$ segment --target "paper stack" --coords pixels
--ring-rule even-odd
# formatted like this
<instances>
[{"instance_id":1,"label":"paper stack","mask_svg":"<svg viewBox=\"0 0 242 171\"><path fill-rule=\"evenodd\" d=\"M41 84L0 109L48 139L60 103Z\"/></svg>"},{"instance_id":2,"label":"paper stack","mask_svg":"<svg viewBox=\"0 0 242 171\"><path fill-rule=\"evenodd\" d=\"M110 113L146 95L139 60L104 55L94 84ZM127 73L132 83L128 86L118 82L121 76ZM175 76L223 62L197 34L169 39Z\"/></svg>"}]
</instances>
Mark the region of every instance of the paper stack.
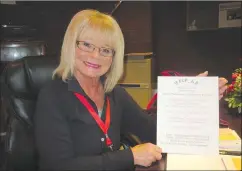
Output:
<instances>
[{"instance_id":1,"label":"paper stack","mask_svg":"<svg viewBox=\"0 0 242 171\"><path fill-rule=\"evenodd\" d=\"M223 128L219 130L219 146L220 154L224 154L233 155L233 153L238 155L241 154L241 140L240 138L234 130L227 128Z\"/></svg>"}]
</instances>

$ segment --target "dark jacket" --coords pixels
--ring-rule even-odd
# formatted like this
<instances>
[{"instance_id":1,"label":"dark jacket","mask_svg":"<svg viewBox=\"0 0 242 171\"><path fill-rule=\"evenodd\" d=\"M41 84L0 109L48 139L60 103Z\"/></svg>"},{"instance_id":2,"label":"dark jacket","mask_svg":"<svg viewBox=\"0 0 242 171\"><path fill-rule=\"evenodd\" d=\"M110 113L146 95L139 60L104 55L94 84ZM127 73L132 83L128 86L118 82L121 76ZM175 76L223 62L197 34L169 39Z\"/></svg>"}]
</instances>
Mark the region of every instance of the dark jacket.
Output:
<instances>
[{"instance_id":1,"label":"dark jacket","mask_svg":"<svg viewBox=\"0 0 242 171\"><path fill-rule=\"evenodd\" d=\"M111 92L104 95L110 98L111 114L111 121L108 133L114 144L114 151L107 151L107 148L105 144L101 142L101 138L105 137L103 133L82 103L78 100L74 94L75 91L85 96L97 112L97 108L93 101L88 97L78 83L74 78L65 82L60 79L53 80L41 90L38 99L34 119L36 142L37 149L39 156L39 168L46 170L129 170L134 168L134 164L132 151L130 149L120 150L120 135L130 132L138 136L141 140L155 143L156 135L156 126L154 121L146 114L142 110L126 91L118 85Z\"/></svg>"}]
</instances>

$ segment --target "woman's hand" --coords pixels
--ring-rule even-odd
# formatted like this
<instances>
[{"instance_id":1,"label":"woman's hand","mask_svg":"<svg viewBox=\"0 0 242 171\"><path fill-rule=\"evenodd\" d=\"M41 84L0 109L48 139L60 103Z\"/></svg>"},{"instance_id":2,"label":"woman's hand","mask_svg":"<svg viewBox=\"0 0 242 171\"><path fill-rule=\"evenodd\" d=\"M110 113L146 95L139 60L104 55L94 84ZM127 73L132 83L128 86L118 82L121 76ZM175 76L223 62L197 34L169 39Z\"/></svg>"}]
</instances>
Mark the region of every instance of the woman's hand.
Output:
<instances>
[{"instance_id":1,"label":"woman's hand","mask_svg":"<svg viewBox=\"0 0 242 171\"><path fill-rule=\"evenodd\" d=\"M141 144L136 146L132 148L131 149L133 154L134 160L134 164L137 165L148 167L149 166L154 162L161 159L162 157L161 152L162 154L162 152L161 148L151 143L144 143L146 144Z\"/></svg>"},{"instance_id":2,"label":"woman's hand","mask_svg":"<svg viewBox=\"0 0 242 171\"><path fill-rule=\"evenodd\" d=\"M227 88L226 83L228 82L225 78L221 77L219 79L219 101L223 96L223 95ZM208 71L207 71L203 73L201 73L197 76L207 76L208 75Z\"/></svg>"}]
</instances>

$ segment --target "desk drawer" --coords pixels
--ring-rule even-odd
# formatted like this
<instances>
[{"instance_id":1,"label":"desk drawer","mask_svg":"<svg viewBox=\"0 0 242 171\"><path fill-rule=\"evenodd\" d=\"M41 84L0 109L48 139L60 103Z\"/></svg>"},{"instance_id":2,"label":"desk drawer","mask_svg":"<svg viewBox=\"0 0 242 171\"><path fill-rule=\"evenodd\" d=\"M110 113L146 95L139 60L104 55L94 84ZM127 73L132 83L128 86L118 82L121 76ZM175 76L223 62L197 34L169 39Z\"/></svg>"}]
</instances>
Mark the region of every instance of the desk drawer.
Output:
<instances>
[{"instance_id":1,"label":"desk drawer","mask_svg":"<svg viewBox=\"0 0 242 171\"><path fill-rule=\"evenodd\" d=\"M144 59L142 60L128 60L128 61L124 63L124 75L122 80L120 81L123 83L129 83L133 84L140 83L151 83L152 79L151 81L152 70L151 63L151 59Z\"/></svg>"},{"instance_id":2,"label":"desk drawer","mask_svg":"<svg viewBox=\"0 0 242 171\"><path fill-rule=\"evenodd\" d=\"M125 89L132 97L138 104L141 108L146 109L147 106L149 101L150 101L152 94L152 90L151 85L147 85L143 84L140 85L136 84L129 84L131 85L125 84L121 84L119 85L125 88Z\"/></svg>"}]
</instances>

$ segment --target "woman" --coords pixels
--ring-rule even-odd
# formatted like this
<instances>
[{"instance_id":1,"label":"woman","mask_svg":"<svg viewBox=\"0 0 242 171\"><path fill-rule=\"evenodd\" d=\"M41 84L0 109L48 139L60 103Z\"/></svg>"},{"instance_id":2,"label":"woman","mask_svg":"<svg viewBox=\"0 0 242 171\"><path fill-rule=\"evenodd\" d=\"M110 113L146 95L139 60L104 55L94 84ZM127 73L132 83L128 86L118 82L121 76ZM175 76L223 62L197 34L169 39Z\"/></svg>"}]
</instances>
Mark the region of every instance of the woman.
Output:
<instances>
[{"instance_id":1,"label":"woman","mask_svg":"<svg viewBox=\"0 0 242 171\"><path fill-rule=\"evenodd\" d=\"M124 89L116 85L121 76L123 71L124 39L120 28L116 21L110 16L93 10L83 10L75 15L71 21L66 31L62 48L60 64L55 70L53 75L55 79L43 88L39 94L36 111L34 118L35 126L36 143L39 154L39 165L40 169L57 170L129 170L134 168L134 165L149 166L155 161L161 159L161 148L155 145L156 133L156 125L140 108L128 94ZM128 149L120 150L120 133L124 134L130 132L140 137L145 142L149 142ZM225 80L221 80L221 94L224 90Z\"/></svg>"}]
</instances>

